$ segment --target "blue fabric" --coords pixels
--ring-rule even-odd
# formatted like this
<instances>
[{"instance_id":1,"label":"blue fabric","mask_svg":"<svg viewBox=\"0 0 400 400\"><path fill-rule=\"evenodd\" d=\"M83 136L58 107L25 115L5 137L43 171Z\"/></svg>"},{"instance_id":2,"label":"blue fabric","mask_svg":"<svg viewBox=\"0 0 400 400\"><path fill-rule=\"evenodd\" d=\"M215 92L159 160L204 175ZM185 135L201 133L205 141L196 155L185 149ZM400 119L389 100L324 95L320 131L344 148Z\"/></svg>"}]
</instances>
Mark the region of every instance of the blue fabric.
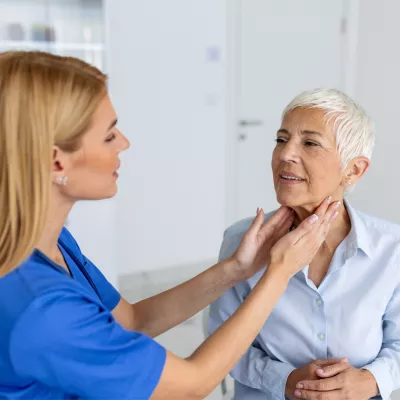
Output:
<instances>
[{"instance_id":1,"label":"blue fabric","mask_svg":"<svg viewBox=\"0 0 400 400\"><path fill-rule=\"evenodd\" d=\"M294 369L317 359L347 357L351 365L369 370L375 377L383 399L389 399L390 393L400 386L400 226L368 216L355 210L345 201L351 220L352 227L349 234L336 250L326 277L318 288L308 277L308 266L294 276L289 282L287 289L275 307L253 344L231 372L235 380L235 395L238 400L261 400L283 399L287 378ZM222 296L211 306L209 326L211 333L234 313L258 281L263 271L248 280L241 282ZM221 260L232 255L251 223L252 218L238 222L226 231L220 253Z\"/></svg>"},{"instance_id":2,"label":"blue fabric","mask_svg":"<svg viewBox=\"0 0 400 400\"><path fill-rule=\"evenodd\" d=\"M59 247L71 272L72 277L61 267L57 265L36 249L26 262L0 280L0 398L13 399L72 399L81 398L116 399L148 399L158 383L165 363L166 350L144 334L125 330L114 319L111 313L120 300L120 296L102 274L82 253L70 233L64 228L59 240Z\"/></svg>"}]
</instances>

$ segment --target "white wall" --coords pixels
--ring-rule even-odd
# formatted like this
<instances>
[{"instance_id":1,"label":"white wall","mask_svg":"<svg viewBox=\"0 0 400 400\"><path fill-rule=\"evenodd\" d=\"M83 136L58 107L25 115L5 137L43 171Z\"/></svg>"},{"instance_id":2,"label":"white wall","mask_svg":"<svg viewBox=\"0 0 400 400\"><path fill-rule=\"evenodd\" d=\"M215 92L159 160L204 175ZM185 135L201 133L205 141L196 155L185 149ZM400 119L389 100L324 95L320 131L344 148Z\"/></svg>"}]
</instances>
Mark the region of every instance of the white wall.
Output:
<instances>
[{"instance_id":1,"label":"white wall","mask_svg":"<svg viewBox=\"0 0 400 400\"><path fill-rule=\"evenodd\" d=\"M216 259L224 227L224 213L225 87L224 76L225 17L226 7L225 0L145 0L107 0L109 73L111 93L120 121L119 126L132 142L132 148L121 157L122 163L117 199L118 251L119 274L124 274Z\"/></svg>"},{"instance_id":2,"label":"white wall","mask_svg":"<svg viewBox=\"0 0 400 400\"><path fill-rule=\"evenodd\" d=\"M67 227L74 236L83 252L89 259L95 263L106 277L114 286L118 287L118 271L116 247L116 227L115 220L116 210L115 199L99 201L87 201L77 203L73 208L69 216Z\"/></svg>"},{"instance_id":3,"label":"white wall","mask_svg":"<svg viewBox=\"0 0 400 400\"><path fill-rule=\"evenodd\" d=\"M357 59L355 79L355 97L366 109L373 119L376 125L376 147L373 155L371 168L351 196L353 203L366 212L400 223L399 194L399 168L400 130L399 124L400 100L400 54L399 49L400 25L397 20L400 13L400 2L396 0L360 0L359 17Z\"/></svg>"}]
</instances>

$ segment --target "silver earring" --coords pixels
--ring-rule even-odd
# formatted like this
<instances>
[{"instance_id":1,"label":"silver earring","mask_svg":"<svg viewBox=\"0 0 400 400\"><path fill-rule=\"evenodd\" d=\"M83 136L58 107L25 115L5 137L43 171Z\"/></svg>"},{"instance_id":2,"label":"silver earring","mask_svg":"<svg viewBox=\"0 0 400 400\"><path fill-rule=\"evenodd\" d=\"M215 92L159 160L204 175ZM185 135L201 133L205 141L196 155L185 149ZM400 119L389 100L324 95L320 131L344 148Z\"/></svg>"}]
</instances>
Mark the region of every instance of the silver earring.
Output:
<instances>
[{"instance_id":1,"label":"silver earring","mask_svg":"<svg viewBox=\"0 0 400 400\"><path fill-rule=\"evenodd\" d=\"M68 180L67 176L62 176L64 177L56 177L56 183L60 185L64 186L66 185Z\"/></svg>"}]
</instances>

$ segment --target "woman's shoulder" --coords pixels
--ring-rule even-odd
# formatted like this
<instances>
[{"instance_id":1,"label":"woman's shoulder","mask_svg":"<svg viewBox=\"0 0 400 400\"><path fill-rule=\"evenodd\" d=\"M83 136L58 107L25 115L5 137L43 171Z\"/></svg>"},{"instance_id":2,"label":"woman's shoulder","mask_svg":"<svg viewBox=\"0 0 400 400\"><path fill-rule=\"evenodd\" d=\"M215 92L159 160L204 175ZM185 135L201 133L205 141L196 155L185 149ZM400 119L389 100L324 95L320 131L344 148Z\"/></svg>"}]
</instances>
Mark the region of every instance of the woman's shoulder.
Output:
<instances>
[{"instance_id":1,"label":"woman's shoulder","mask_svg":"<svg viewBox=\"0 0 400 400\"><path fill-rule=\"evenodd\" d=\"M17 268L5 276L0 279L0 302L2 305L0 312L0 319L9 318L10 323L14 320L34 303L37 303L50 295L55 297L61 299L72 294L85 300L89 295L83 288L67 275L62 273L49 263L41 253L35 250L31 256ZM96 302L95 295L92 300Z\"/></svg>"},{"instance_id":2,"label":"woman's shoulder","mask_svg":"<svg viewBox=\"0 0 400 400\"><path fill-rule=\"evenodd\" d=\"M81 304L96 303L97 309L103 308L101 304L94 296L90 297L88 293L71 279L50 267L35 254L28 259L20 266L5 276L0 279L0 315L1 324L0 329L0 335L7 344L11 334L18 325L22 317L26 317L32 315L47 315L49 310L55 307L66 303L70 304L72 298L76 303L80 298Z\"/></svg>"},{"instance_id":3,"label":"woman's shoulder","mask_svg":"<svg viewBox=\"0 0 400 400\"><path fill-rule=\"evenodd\" d=\"M398 258L400 257L400 225L382 218L372 216L349 207L349 212L352 225L352 231L355 233L359 247L363 249L370 257L374 256L379 258L386 257L391 254Z\"/></svg>"},{"instance_id":4,"label":"woman's shoulder","mask_svg":"<svg viewBox=\"0 0 400 400\"><path fill-rule=\"evenodd\" d=\"M357 210L353 210L353 215L355 214L358 220L361 221L369 235L375 235L378 237L386 236L387 237L393 237L394 240L399 241L400 239L400 224L390 221L384 218L373 216Z\"/></svg>"}]
</instances>

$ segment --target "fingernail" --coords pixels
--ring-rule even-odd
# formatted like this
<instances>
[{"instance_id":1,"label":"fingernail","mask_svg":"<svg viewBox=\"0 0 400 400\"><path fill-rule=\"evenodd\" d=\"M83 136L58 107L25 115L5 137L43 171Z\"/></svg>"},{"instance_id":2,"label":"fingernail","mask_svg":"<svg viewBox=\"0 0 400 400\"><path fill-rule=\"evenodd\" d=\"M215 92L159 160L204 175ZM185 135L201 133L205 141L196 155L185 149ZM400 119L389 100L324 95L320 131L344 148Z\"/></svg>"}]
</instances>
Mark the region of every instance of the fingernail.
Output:
<instances>
[{"instance_id":1,"label":"fingernail","mask_svg":"<svg viewBox=\"0 0 400 400\"><path fill-rule=\"evenodd\" d=\"M341 202L337 202L334 207L337 208L339 208L341 206Z\"/></svg>"},{"instance_id":2,"label":"fingernail","mask_svg":"<svg viewBox=\"0 0 400 400\"><path fill-rule=\"evenodd\" d=\"M332 198L330 195L327 199L328 204L330 204L332 200Z\"/></svg>"},{"instance_id":3,"label":"fingernail","mask_svg":"<svg viewBox=\"0 0 400 400\"><path fill-rule=\"evenodd\" d=\"M336 219L339 214L339 212L335 212L333 215L331 221L332 219L332 221Z\"/></svg>"},{"instance_id":4,"label":"fingernail","mask_svg":"<svg viewBox=\"0 0 400 400\"><path fill-rule=\"evenodd\" d=\"M315 214L313 214L309 219L310 224L314 224L318 219L318 216Z\"/></svg>"},{"instance_id":5,"label":"fingernail","mask_svg":"<svg viewBox=\"0 0 400 400\"><path fill-rule=\"evenodd\" d=\"M301 392L298 390L296 390L294 394L295 394L296 397L301 397Z\"/></svg>"},{"instance_id":6,"label":"fingernail","mask_svg":"<svg viewBox=\"0 0 400 400\"><path fill-rule=\"evenodd\" d=\"M298 389L303 389L304 388L303 384L299 383L296 385L297 390Z\"/></svg>"},{"instance_id":7,"label":"fingernail","mask_svg":"<svg viewBox=\"0 0 400 400\"><path fill-rule=\"evenodd\" d=\"M324 373L324 370L321 368L319 368L319 370L318 368L316 372L323 373Z\"/></svg>"},{"instance_id":8,"label":"fingernail","mask_svg":"<svg viewBox=\"0 0 400 400\"><path fill-rule=\"evenodd\" d=\"M257 209L256 215L260 214L259 213L259 206Z\"/></svg>"}]
</instances>

